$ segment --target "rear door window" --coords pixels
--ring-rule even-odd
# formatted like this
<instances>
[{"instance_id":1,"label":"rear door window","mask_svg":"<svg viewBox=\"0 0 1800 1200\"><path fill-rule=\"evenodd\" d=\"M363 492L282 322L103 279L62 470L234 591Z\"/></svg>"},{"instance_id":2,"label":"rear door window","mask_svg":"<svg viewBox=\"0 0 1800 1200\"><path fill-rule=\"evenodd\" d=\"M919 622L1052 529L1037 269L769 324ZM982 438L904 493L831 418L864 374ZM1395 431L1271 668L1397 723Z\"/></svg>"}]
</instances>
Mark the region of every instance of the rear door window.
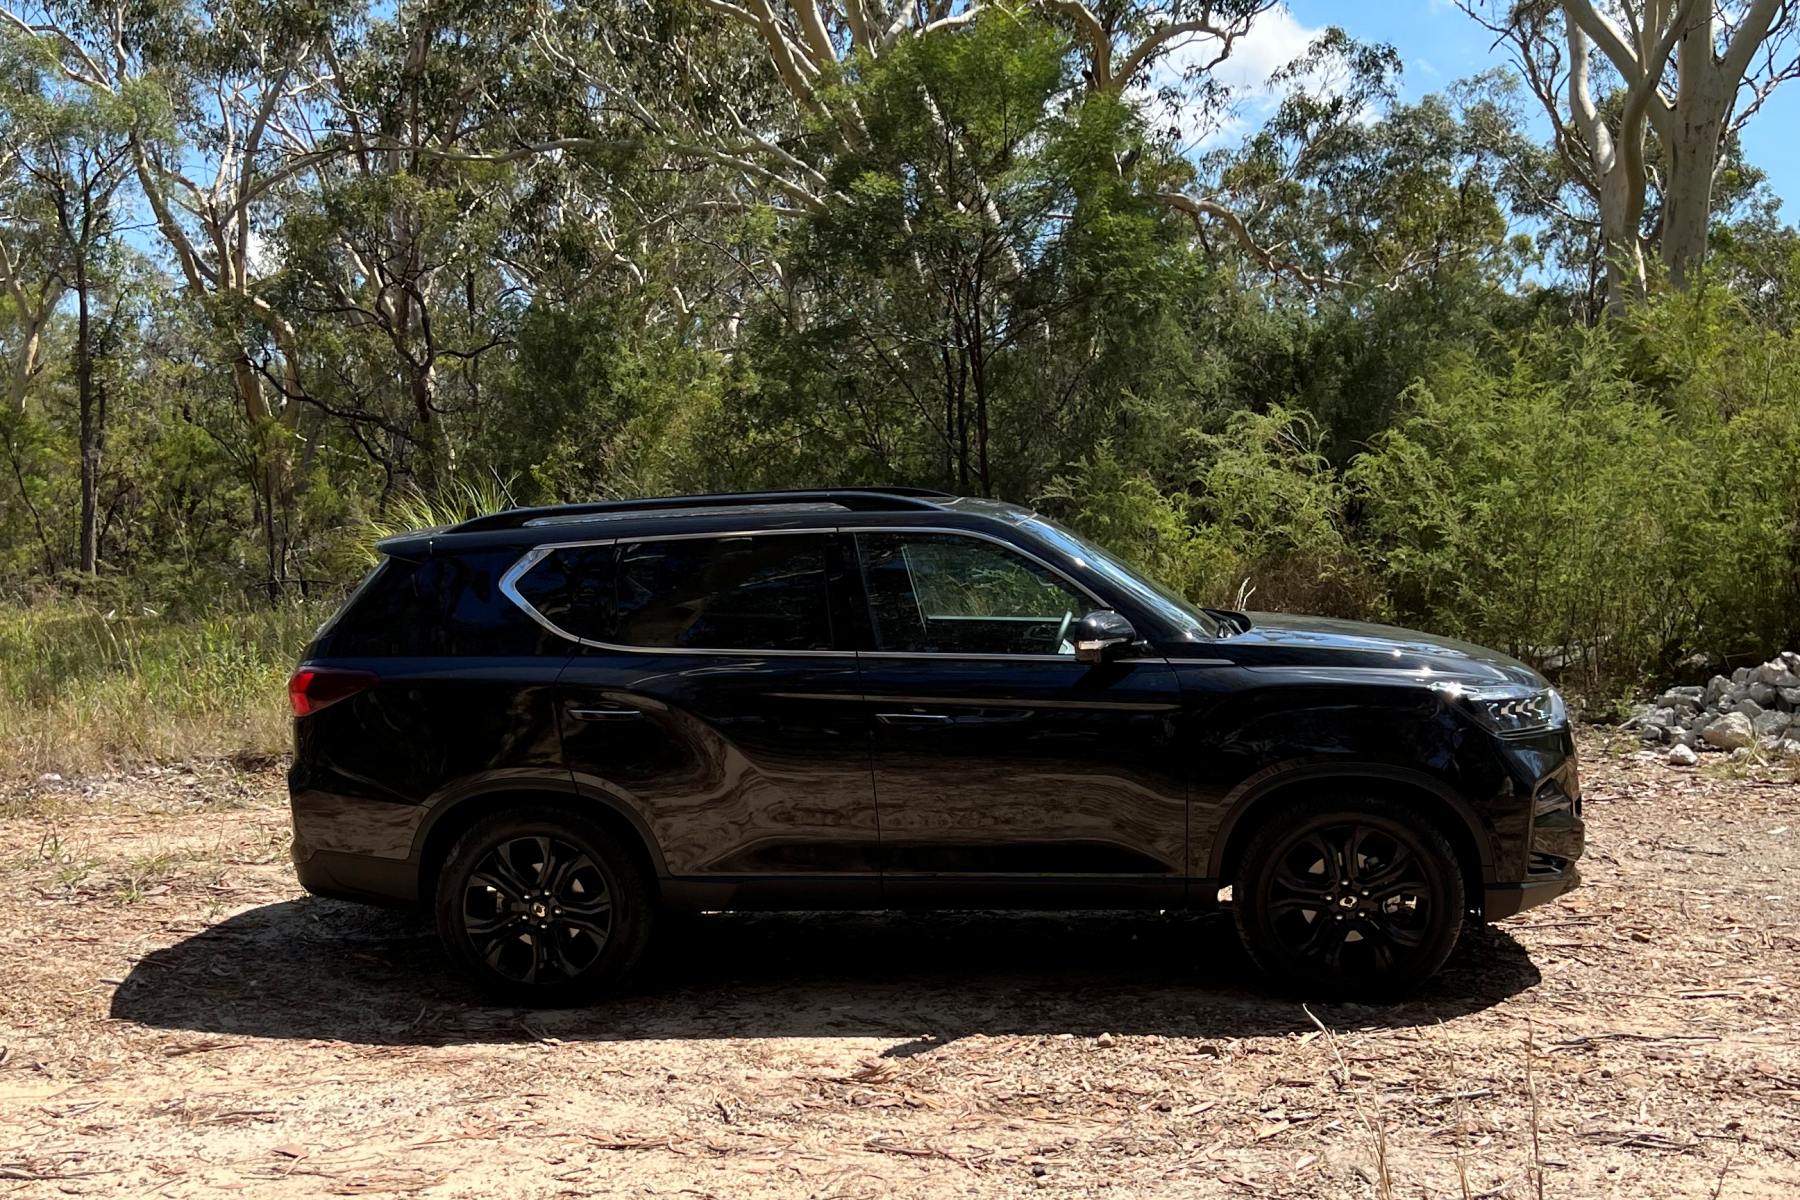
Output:
<instances>
[{"instance_id":1,"label":"rear door window","mask_svg":"<svg viewBox=\"0 0 1800 1200\"><path fill-rule=\"evenodd\" d=\"M634 647L684 649L817 651L833 649L827 562L828 535L819 533L769 534L750 536L682 538L625 543L618 546L613 642Z\"/></svg>"}]
</instances>

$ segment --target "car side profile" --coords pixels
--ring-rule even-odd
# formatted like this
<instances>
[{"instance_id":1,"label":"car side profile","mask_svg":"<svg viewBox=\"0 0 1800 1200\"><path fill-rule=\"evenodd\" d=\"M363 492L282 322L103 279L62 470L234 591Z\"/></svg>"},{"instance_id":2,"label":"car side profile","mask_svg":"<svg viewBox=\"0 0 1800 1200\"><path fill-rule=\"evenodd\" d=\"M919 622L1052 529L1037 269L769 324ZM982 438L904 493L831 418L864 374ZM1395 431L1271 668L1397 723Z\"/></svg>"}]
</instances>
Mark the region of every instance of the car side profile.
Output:
<instances>
[{"instance_id":1,"label":"car side profile","mask_svg":"<svg viewBox=\"0 0 1800 1200\"><path fill-rule=\"evenodd\" d=\"M1433 974L1451 952L1467 919L1499 920L1573 888L1584 837L1574 743L1559 695L1529 666L1476 646L1381 625L1194 608L1068 530L1023 507L914 489L841 489L628 500L505 512L383 541L380 562L312 642L290 684L296 743L290 781L296 872L314 894L429 908L449 954L493 995L518 1003L569 1004L602 996L628 978L667 911L906 908L1179 909L1228 905L1250 959L1280 986L1323 995L1397 995Z\"/></svg>"}]
</instances>

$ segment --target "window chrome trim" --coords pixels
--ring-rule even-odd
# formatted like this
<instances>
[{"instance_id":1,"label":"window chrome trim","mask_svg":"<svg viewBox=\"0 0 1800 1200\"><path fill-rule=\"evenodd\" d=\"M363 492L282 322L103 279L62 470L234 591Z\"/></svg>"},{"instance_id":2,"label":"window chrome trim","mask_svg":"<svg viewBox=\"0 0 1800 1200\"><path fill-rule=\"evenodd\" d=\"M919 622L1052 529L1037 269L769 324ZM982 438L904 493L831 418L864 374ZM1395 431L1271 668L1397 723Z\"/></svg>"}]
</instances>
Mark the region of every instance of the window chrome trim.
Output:
<instances>
[{"instance_id":1,"label":"window chrome trim","mask_svg":"<svg viewBox=\"0 0 1800 1200\"><path fill-rule=\"evenodd\" d=\"M710 531L686 531L650 536L613 537L538 544L524 554L502 577L498 587L502 594L534 621L553 634L580 645L618 653L691 656L872 658L977 661L1077 662L1074 655L1010 653L970 653L919 651L798 650L661 647L634 646L581 637L555 624L532 606L517 589L518 582L546 557L560 550L635 543L706 538L717 539L804 534L914 533L967 537L993 543L1034 563L1097 606L1109 609L1113 607L1090 589L1045 559L1003 538L982 531L934 526L896 525L847 525L828 527ZM1118 661L1164 661L1156 658Z\"/></svg>"},{"instance_id":2,"label":"window chrome trim","mask_svg":"<svg viewBox=\"0 0 1800 1200\"><path fill-rule=\"evenodd\" d=\"M583 646L619 653L694 656L855 658L853 650L807 650L659 647L636 646L606 642L579 636L558 626L531 605L518 590L517 583L546 557L561 550L643 541L660 541L702 537L726 538L776 534L801 533L831 534L832 529L803 529L694 534L684 533L652 538L614 538L541 544L526 552L502 577L499 588L503 595L533 620L553 634Z\"/></svg>"}]
</instances>

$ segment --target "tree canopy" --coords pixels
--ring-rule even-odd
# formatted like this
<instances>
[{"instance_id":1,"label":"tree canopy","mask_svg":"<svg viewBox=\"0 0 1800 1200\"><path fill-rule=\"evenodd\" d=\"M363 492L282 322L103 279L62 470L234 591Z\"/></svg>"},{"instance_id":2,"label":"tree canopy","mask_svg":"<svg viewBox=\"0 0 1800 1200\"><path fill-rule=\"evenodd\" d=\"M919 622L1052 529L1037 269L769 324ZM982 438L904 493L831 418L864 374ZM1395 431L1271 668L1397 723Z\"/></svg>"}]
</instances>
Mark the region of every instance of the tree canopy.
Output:
<instances>
[{"instance_id":1,"label":"tree canopy","mask_svg":"<svg viewBox=\"0 0 1800 1200\"><path fill-rule=\"evenodd\" d=\"M1737 135L1796 68L1794 11L1772 0L1465 1L1500 40L1491 71L1403 101L1401 55L1331 28L1270 78L1271 101L1234 93L1223 70L1276 0L561 0L520 5L273 0L55 0L0 6L0 347L7 355L0 586L195 603L342 588L365 560L368 529L475 507L663 491L841 483L921 484L1039 504L1095 531L1191 594L1431 621L1616 674L1699 650L1728 655L1799 633L1800 491L1758 462L1793 450L1796 238ZM1656 602L1579 613L1603 564ZM1711 514L1692 530L1656 504L1692 468L1681 511ZM1599 545L1687 565L1641 576ZM1776 600L1721 605L1728 589L1755 586ZM1249 99L1267 118L1230 134Z\"/></svg>"}]
</instances>

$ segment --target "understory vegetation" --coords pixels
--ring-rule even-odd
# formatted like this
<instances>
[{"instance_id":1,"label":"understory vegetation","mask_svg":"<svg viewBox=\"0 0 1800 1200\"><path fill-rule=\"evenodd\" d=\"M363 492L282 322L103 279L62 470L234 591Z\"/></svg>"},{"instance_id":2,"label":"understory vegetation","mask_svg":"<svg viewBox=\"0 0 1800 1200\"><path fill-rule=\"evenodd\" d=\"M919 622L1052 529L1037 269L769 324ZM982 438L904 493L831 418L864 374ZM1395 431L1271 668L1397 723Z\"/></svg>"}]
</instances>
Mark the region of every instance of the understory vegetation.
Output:
<instances>
[{"instance_id":1,"label":"understory vegetation","mask_svg":"<svg viewBox=\"0 0 1800 1200\"><path fill-rule=\"evenodd\" d=\"M1429 96L1408 93L1397 52L1327 29L1248 106L1216 73L1274 1L745 6L677 0L510 6L160 2L0 5L0 338L10 387L0 426L0 770L278 748L285 737L280 683L312 628L366 568L375 536L509 505L662 493L845 484L925 485L1032 504L1095 537L1199 602L1394 621L1493 645L1533 662L1597 705L1645 683L1766 658L1800 640L1800 239L1737 137L1768 91L1796 68L1788 6L1707 6L1715 70L1754 101L1694 115L1675 79L1697 56L1634 68L1629 48L1565 28L1567 5L1462 5L1499 34L1509 59ZM1552 53L1583 56L1588 105L1558 110L1577 88ZM1645 31L1674 8L1623 4Z\"/></svg>"},{"instance_id":2,"label":"understory vegetation","mask_svg":"<svg viewBox=\"0 0 1800 1200\"><path fill-rule=\"evenodd\" d=\"M313 629L330 613L326 607L295 603L168 615L152 610L104 610L80 601L46 600L33 605L0 609L0 772L41 774L91 770L121 763L226 756L255 759L281 752L289 740L285 681Z\"/></svg>"}]
</instances>

